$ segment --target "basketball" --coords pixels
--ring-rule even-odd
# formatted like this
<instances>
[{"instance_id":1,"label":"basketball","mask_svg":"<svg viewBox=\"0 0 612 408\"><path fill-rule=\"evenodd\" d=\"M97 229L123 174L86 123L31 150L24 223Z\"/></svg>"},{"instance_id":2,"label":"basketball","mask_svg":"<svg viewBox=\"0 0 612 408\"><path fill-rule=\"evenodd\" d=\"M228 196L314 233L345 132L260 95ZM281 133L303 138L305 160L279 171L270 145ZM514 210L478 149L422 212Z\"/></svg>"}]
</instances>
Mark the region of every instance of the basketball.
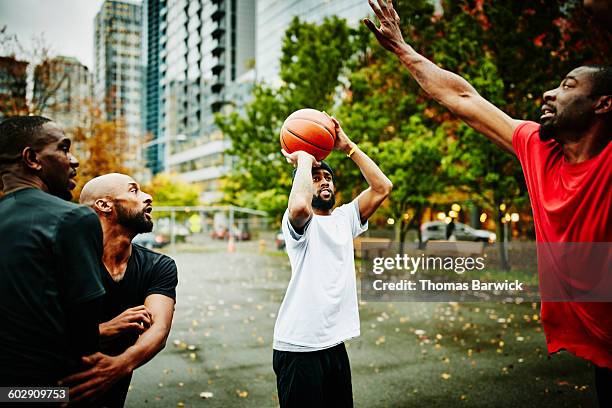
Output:
<instances>
[{"instance_id":1,"label":"basketball","mask_svg":"<svg viewBox=\"0 0 612 408\"><path fill-rule=\"evenodd\" d=\"M301 109L294 112L284 121L280 134L280 139L281 147L289 153L301 150L313 155L317 161L325 159L331 152L335 143L336 134L333 121L324 113L314 109Z\"/></svg>"}]
</instances>

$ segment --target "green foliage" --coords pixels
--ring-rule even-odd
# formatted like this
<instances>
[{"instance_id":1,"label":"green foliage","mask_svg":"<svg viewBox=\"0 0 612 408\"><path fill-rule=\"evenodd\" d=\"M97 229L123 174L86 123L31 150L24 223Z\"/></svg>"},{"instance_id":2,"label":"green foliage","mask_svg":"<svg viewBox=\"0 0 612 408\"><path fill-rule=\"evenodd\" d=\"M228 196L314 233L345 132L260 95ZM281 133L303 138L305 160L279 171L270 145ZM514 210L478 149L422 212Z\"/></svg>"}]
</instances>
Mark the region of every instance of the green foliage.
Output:
<instances>
[{"instance_id":1,"label":"green foliage","mask_svg":"<svg viewBox=\"0 0 612 408\"><path fill-rule=\"evenodd\" d=\"M456 118L424 93L396 57L383 49L364 26L352 31L341 20L331 19L318 26L294 20L285 36L281 61L282 86L274 90L260 84L255 88L253 100L241 115L235 113L218 119L218 124L234 145L232 153L237 157L237 170L225 181L226 200L236 204L264 209L278 215L285 209L292 173L279 154L278 132L285 117L297 108L310 107L334 113L351 139L375 160L394 183L394 191L380 214L402 220L398 228L402 238L407 227L419 226L421 210L432 205L432 197L465 192L479 207L496 210L502 202L515 209L528 210L527 193L518 161ZM579 0L519 2L512 0L466 0L444 3L444 14L434 15L430 0L396 1L405 40L417 50L440 66L463 76L487 99L514 118L537 120L542 92L555 86L570 69L585 63L609 63L611 33L590 23ZM353 162L334 152L328 160L336 172L340 197L351 198L366 186Z\"/></svg>"},{"instance_id":2,"label":"green foliage","mask_svg":"<svg viewBox=\"0 0 612 408\"><path fill-rule=\"evenodd\" d=\"M165 173L158 173L148 185L143 187L143 191L149 193L153 198L153 207L172 206L179 206L184 207L201 205L200 200L201 189L199 185L186 183L176 176ZM154 212L155 217L164 217L170 215L165 212ZM188 216L179 212L179 218Z\"/></svg>"},{"instance_id":3,"label":"green foliage","mask_svg":"<svg viewBox=\"0 0 612 408\"><path fill-rule=\"evenodd\" d=\"M232 148L229 153L238 159L233 173L224 182L225 201L232 204L261 209L278 216L286 207L291 184L291 168L280 154L279 133L283 122L290 113L298 109L308 107L321 110L330 110L334 99L334 94L340 83L339 78L347 61L353 53L351 33L344 21L333 17L318 25L293 20L284 37L280 76L283 83L279 88L272 88L265 84L255 85L252 100L241 113L233 112L224 116L217 116L216 122L222 131L232 142Z\"/></svg>"}]
</instances>

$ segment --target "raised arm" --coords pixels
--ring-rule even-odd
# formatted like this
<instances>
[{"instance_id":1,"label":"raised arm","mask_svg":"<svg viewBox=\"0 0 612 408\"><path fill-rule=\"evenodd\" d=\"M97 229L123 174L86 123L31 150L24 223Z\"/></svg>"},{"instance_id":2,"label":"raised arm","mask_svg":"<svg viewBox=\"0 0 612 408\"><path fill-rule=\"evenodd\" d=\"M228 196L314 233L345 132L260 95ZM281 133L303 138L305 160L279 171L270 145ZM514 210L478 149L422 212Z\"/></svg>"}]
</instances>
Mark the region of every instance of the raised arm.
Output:
<instances>
[{"instance_id":1,"label":"raised arm","mask_svg":"<svg viewBox=\"0 0 612 408\"><path fill-rule=\"evenodd\" d=\"M288 202L289 220L292 226L297 233L303 233L304 227L311 218L313 214L312 203L312 198L315 192L313 187L312 174L312 167L320 165L313 156L303 151L297 151L290 154L283 149L282 153L286 158L288 162L296 166L296 172L293 183Z\"/></svg>"},{"instance_id":2,"label":"raised arm","mask_svg":"<svg viewBox=\"0 0 612 408\"><path fill-rule=\"evenodd\" d=\"M403 40L399 25L400 19L390 0L368 0L370 5L382 25L378 28L370 19L364 19L364 23L375 35L379 43L385 48L395 54L409 71L425 92L473 128L507 151L514 153L512 145L512 134L521 121L512 118L478 94L476 90L463 78L449 71L442 69L418 53Z\"/></svg>"},{"instance_id":3,"label":"raised arm","mask_svg":"<svg viewBox=\"0 0 612 408\"><path fill-rule=\"evenodd\" d=\"M391 192L393 186L391 181L387 177L374 162L353 142L349 138L335 118L331 117L335 125L336 136L336 142L334 148L346 154L350 153L350 157L359 168L369 187L358 196L358 201L361 223L364 224L388 196Z\"/></svg>"}]
</instances>

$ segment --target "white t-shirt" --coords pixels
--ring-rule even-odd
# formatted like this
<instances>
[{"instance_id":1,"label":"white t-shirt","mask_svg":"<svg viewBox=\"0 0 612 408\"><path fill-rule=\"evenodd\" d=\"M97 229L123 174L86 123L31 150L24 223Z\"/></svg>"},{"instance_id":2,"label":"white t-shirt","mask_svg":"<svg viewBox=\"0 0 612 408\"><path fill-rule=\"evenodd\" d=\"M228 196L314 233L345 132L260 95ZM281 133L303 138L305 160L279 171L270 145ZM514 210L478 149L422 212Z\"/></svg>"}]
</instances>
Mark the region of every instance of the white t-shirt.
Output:
<instances>
[{"instance_id":1,"label":"white t-shirt","mask_svg":"<svg viewBox=\"0 0 612 408\"><path fill-rule=\"evenodd\" d=\"M274 331L275 349L277 344L301 346L308 350L330 347L348 339L359 336L360 332L354 260L353 239L368 229L368 223L361 225L357 199L350 203L335 208L329 216L313 215L302 235L298 234L290 224L287 210L283 216L282 229L292 270L292 275L283 301L279 311Z\"/></svg>"}]
</instances>

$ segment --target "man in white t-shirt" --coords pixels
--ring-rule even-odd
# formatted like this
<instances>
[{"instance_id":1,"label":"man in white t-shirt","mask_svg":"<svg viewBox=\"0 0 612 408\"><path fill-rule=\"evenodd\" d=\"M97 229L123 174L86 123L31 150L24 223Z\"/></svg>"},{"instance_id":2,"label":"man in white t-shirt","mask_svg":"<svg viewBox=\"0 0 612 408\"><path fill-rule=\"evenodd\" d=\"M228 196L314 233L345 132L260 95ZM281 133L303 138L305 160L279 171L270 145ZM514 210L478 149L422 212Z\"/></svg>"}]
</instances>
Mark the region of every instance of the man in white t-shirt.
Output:
<instances>
[{"instance_id":1,"label":"man in white t-shirt","mask_svg":"<svg viewBox=\"0 0 612 408\"><path fill-rule=\"evenodd\" d=\"M280 407L353 407L350 365L344 344L346 340L359 336L360 330L353 248L353 239L367 229L367 220L391 192L392 184L373 161L354 144L343 131L336 119L332 118L337 136L334 149L345 153L360 169L370 187L351 202L335 208L335 181L333 170L323 161L317 162L313 156L301 150L290 154L282 150L283 154L296 168L288 205L282 221L282 229L292 270L292 275L276 321L273 348L273 367L276 374Z\"/></svg>"}]
</instances>

